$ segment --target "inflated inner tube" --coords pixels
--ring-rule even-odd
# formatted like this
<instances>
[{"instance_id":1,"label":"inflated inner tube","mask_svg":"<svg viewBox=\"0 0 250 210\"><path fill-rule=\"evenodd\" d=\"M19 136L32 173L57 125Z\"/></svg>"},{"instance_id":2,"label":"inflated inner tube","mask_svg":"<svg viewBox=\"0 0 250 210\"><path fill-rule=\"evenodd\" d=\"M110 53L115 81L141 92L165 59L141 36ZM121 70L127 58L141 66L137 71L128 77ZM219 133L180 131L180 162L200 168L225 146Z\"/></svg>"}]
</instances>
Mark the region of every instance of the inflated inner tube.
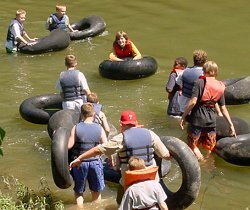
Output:
<instances>
[{"instance_id":1,"label":"inflated inner tube","mask_svg":"<svg viewBox=\"0 0 250 210\"><path fill-rule=\"evenodd\" d=\"M182 172L182 183L179 189L175 192L171 192L165 184L163 179L161 179L161 184L164 190L168 197L166 201L168 208L173 210L180 209L184 209L191 205L197 197L200 189L201 181L201 175L200 166L198 161L194 154L186 143L174 137L168 136L164 136L160 138L164 144L168 149L172 157L176 160L179 165Z\"/></svg>"},{"instance_id":2,"label":"inflated inner tube","mask_svg":"<svg viewBox=\"0 0 250 210\"><path fill-rule=\"evenodd\" d=\"M38 39L36 44L32 46L28 46L24 44L20 44L19 49L21 53L30 54L39 54L48 52L53 51L57 51L62 50L68 47L70 42L70 37L68 33L60 29L56 29L52 31L51 31L49 35L42 38Z\"/></svg>"},{"instance_id":3,"label":"inflated inner tube","mask_svg":"<svg viewBox=\"0 0 250 210\"><path fill-rule=\"evenodd\" d=\"M240 135L237 135L237 138L233 137L226 137L219 140L216 145L215 149L215 153L226 161L232 164L240 165L241 166L250 166L250 133L246 134Z\"/></svg>"},{"instance_id":4,"label":"inflated inner tube","mask_svg":"<svg viewBox=\"0 0 250 210\"><path fill-rule=\"evenodd\" d=\"M61 189L65 189L71 186L73 181L69 170L68 169L69 160L68 157L68 141L70 134L71 130L75 124L79 123L80 117L80 113L73 110L61 110L54 114L49 120L47 129L50 136L52 140L51 149L51 161L52 173L55 184Z\"/></svg>"},{"instance_id":5,"label":"inflated inner tube","mask_svg":"<svg viewBox=\"0 0 250 210\"><path fill-rule=\"evenodd\" d=\"M67 128L60 127L54 132L52 140L51 149L51 165L53 178L55 183L59 188L64 189L68 188L72 185L73 181L72 177L67 167L68 167L68 139L70 135L70 130Z\"/></svg>"},{"instance_id":6,"label":"inflated inner tube","mask_svg":"<svg viewBox=\"0 0 250 210\"><path fill-rule=\"evenodd\" d=\"M123 61L116 61L104 60L99 66L99 71L100 75L106 78L120 80L127 80L143 78L155 74L156 71L158 67L158 65L156 61L153 57L148 56L146 57L141 58L143 59L133 60L131 59Z\"/></svg>"},{"instance_id":7,"label":"inflated inner tube","mask_svg":"<svg viewBox=\"0 0 250 210\"><path fill-rule=\"evenodd\" d=\"M226 86L225 92L224 93L227 106L228 105L240 104L249 103L250 101L250 88L249 90L250 84L250 76L246 77L236 78L230 79L226 79L228 80L223 81Z\"/></svg>"},{"instance_id":8,"label":"inflated inner tube","mask_svg":"<svg viewBox=\"0 0 250 210\"><path fill-rule=\"evenodd\" d=\"M217 117L216 120L216 136L217 140L221 139L222 138L229 137L230 131L229 126L227 122L224 117ZM250 133L250 127L248 123L242 119L241 119L237 117L231 117L231 119L232 121L237 135L247 134Z\"/></svg>"},{"instance_id":9,"label":"inflated inner tube","mask_svg":"<svg viewBox=\"0 0 250 210\"><path fill-rule=\"evenodd\" d=\"M60 95L61 94L43 94L45 95L40 95L32 97L27 99L22 102L19 108L20 116L21 114L22 118L30 122L38 124L46 124L48 123L51 116L56 112L61 109L62 109L62 100L63 100Z\"/></svg>"},{"instance_id":10,"label":"inflated inner tube","mask_svg":"<svg viewBox=\"0 0 250 210\"><path fill-rule=\"evenodd\" d=\"M70 32L70 39L73 40L77 40L84 39L89 37L93 37L98 35L105 31L106 27L106 24L102 17L96 16L90 16L84 18L78 22L71 25L73 29L78 30L77 32Z\"/></svg>"}]
</instances>

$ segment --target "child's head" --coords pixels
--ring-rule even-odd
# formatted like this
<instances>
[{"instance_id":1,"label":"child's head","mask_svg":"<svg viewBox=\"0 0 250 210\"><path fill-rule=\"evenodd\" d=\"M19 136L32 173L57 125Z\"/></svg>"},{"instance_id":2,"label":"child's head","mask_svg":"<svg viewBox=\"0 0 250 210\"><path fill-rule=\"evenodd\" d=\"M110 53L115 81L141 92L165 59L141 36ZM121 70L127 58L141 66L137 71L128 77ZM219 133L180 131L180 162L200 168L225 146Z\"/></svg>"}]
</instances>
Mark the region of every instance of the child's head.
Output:
<instances>
[{"instance_id":1,"label":"child's head","mask_svg":"<svg viewBox=\"0 0 250 210\"><path fill-rule=\"evenodd\" d=\"M93 104L86 102L88 103L84 103L81 107L81 115L85 118L94 116L95 112Z\"/></svg>"},{"instance_id":2,"label":"child's head","mask_svg":"<svg viewBox=\"0 0 250 210\"><path fill-rule=\"evenodd\" d=\"M207 53L203 50L195 50L193 53L193 61L195 66L200 66L202 67L205 63L207 60Z\"/></svg>"},{"instance_id":3,"label":"child's head","mask_svg":"<svg viewBox=\"0 0 250 210\"><path fill-rule=\"evenodd\" d=\"M73 55L67 55L65 58L65 66L69 68L74 67L77 65L77 61L75 56Z\"/></svg>"},{"instance_id":4,"label":"child's head","mask_svg":"<svg viewBox=\"0 0 250 210\"><path fill-rule=\"evenodd\" d=\"M66 12L66 6L62 5L56 5L56 11L59 16L63 16Z\"/></svg>"},{"instance_id":5,"label":"child's head","mask_svg":"<svg viewBox=\"0 0 250 210\"><path fill-rule=\"evenodd\" d=\"M218 68L217 64L213 61L208 61L204 64L203 69L204 75L210 77L216 77L218 73Z\"/></svg>"},{"instance_id":6,"label":"child's head","mask_svg":"<svg viewBox=\"0 0 250 210\"><path fill-rule=\"evenodd\" d=\"M98 97L96 93L93 92L87 95L87 102L94 103L98 104L97 103L99 102Z\"/></svg>"},{"instance_id":7,"label":"child's head","mask_svg":"<svg viewBox=\"0 0 250 210\"><path fill-rule=\"evenodd\" d=\"M128 160L129 170L137 170L144 169L146 168L145 163L143 159L135 156L131 156L133 157L130 157L129 162Z\"/></svg>"},{"instance_id":8,"label":"child's head","mask_svg":"<svg viewBox=\"0 0 250 210\"><path fill-rule=\"evenodd\" d=\"M175 60L173 67L177 69L185 69L187 67L188 63L187 59L184 57L177 57Z\"/></svg>"},{"instance_id":9,"label":"child's head","mask_svg":"<svg viewBox=\"0 0 250 210\"><path fill-rule=\"evenodd\" d=\"M23 23L25 21L26 17L26 11L22 9L20 9L16 11L16 18L19 22Z\"/></svg>"}]
</instances>

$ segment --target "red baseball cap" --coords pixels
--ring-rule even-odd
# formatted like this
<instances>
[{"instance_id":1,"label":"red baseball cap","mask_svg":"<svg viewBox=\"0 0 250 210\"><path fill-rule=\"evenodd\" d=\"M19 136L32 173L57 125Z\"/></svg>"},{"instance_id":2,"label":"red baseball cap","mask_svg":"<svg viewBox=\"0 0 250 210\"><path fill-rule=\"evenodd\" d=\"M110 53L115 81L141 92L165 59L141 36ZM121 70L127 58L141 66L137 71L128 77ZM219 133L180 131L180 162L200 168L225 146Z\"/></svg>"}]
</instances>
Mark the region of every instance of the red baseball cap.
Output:
<instances>
[{"instance_id":1,"label":"red baseball cap","mask_svg":"<svg viewBox=\"0 0 250 210\"><path fill-rule=\"evenodd\" d=\"M129 124L134 125L138 125L137 117L136 116L135 112L128 110L124 111L121 113L121 117L120 120L121 124L127 125Z\"/></svg>"}]
</instances>

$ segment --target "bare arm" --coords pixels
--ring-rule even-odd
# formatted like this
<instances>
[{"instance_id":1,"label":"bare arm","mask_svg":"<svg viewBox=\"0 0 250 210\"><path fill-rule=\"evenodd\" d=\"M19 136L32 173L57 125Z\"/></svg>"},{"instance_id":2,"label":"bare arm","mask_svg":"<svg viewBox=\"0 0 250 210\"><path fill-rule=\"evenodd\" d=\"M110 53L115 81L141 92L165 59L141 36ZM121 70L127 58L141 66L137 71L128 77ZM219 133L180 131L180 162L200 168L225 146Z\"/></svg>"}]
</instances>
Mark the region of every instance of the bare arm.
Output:
<instances>
[{"instance_id":1,"label":"bare arm","mask_svg":"<svg viewBox=\"0 0 250 210\"><path fill-rule=\"evenodd\" d=\"M100 151L98 146L97 146L95 147L94 147L82 154L77 158L70 163L69 168L71 169L73 167L80 167L81 161L85 159L90 158L95 156L100 155L103 153Z\"/></svg>"},{"instance_id":2,"label":"bare arm","mask_svg":"<svg viewBox=\"0 0 250 210\"><path fill-rule=\"evenodd\" d=\"M115 53L116 52L111 52L109 55L109 60L114 61L123 61L123 59L118 58Z\"/></svg>"},{"instance_id":3,"label":"bare arm","mask_svg":"<svg viewBox=\"0 0 250 210\"><path fill-rule=\"evenodd\" d=\"M180 122L180 126L183 131L184 127L186 121L185 119L187 115L188 115L195 105L197 101L197 97L192 97L189 102L188 105L185 110L183 114Z\"/></svg>"},{"instance_id":4,"label":"bare arm","mask_svg":"<svg viewBox=\"0 0 250 210\"><path fill-rule=\"evenodd\" d=\"M71 131L71 132L68 142L68 149L70 149L74 146L75 142L75 134L76 126L74 126Z\"/></svg>"},{"instance_id":5,"label":"bare arm","mask_svg":"<svg viewBox=\"0 0 250 210\"><path fill-rule=\"evenodd\" d=\"M100 115L102 122L104 130L107 136L109 135L110 131L110 127L107 120L106 116L101 110Z\"/></svg>"},{"instance_id":6,"label":"bare arm","mask_svg":"<svg viewBox=\"0 0 250 210\"><path fill-rule=\"evenodd\" d=\"M162 202L158 204L161 210L168 210L167 204L163 201L164 202Z\"/></svg>"},{"instance_id":7,"label":"bare arm","mask_svg":"<svg viewBox=\"0 0 250 210\"><path fill-rule=\"evenodd\" d=\"M230 128L230 135L235 136L236 138L236 134L234 126L232 122L228 111L225 105L221 106L221 111L224 117L228 123Z\"/></svg>"},{"instance_id":8,"label":"bare arm","mask_svg":"<svg viewBox=\"0 0 250 210\"><path fill-rule=\"evenodd\" d=\"M107 137L105 132L103 128L102 129L101 138L100 143L103 144L101 143L106 143L107 141Z\"/></svg>"},{"instance_id":9,"label":"bare arm","mask_svg":"<svg viewBox=\"0 0 250 210\"><path fill-rule=\"evenodd\" d=\"M134 57L133 56L133 60L141 59L142 58L141 54L135 45L132 43L132 53Z\"/></svg>"}]
</instances>

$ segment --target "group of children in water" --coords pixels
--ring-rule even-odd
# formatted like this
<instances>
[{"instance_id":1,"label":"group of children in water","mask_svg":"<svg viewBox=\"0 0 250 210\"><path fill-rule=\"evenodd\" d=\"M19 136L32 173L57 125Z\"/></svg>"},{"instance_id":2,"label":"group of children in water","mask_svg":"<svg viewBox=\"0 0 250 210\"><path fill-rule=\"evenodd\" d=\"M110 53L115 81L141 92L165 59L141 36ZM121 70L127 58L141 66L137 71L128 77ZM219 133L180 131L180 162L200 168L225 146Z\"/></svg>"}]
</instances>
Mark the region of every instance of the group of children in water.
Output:
<instances>
[{"instance_id":1,"label":"group of children in water","mask_svg":"<svg viewBox=\"0 0 250 210\"><path fill-rule=\"evenodd\" d=\"M166 85L166 90L168 93L169 104L167 110L168 115L180 118L180 125L181 129L184 129L185 122L189 121L187 142L194 153L199 160L204 160L204 157L198 148L200 144L207 150L207 158L216 145L216 116L223 116L229 125L229 135L236 136L235 129L225 104L225 99L224 95L225 85L220 81L216 80L218 72L218 65L213 61L207 61L207 53L202 50L195 50L193 53L193 59L194 65L188 68L187 61L184 57L177 57L176 59Z\"/></svg>"},{"instance_id":2,"label":"group of children in water","mask_svg":"<svg viewBox=\"0 0 250 210\"><path fill-rule=\"evenodd\" d=\"M116 152L120 147L124 145L128 147L130 138L134 137L138 140L144 135L153 148L153 138L158 139L157 135L153 133L138 127L138 123L133 112L128 112L121 114L121 124L124 129L122 132L121 139L119 144L113 142L111 146L107 144L107 136L110 131L105 114L101 110L101 106L95 94L91 93L85 77L76 67L77 63L74 55L68 55L65 59L65 63L67 70L62 72L56 86L60 91L63 98L63 108L81 111L82 122L73 127L69 141L68 148L73 149L70 166L75 183L74 191L78 206L82 206L83 202L83 193L85 189L87 179L92 195L92 201L100 199L100 193L104 188L103 170L99 155L104 153L108 150L113 149L112 154ZM225 99L224 95L225 85L216 79L218 72L218 67L216 63L212 61L207 61L207 55L205 51L196 49L193 53L193 59L194 65L189 68L186 58L182 57L176 58L168 80L166 86L169 101L167 112L170 116L180 117L180 128L183 129L187 120L189 122L187 142L199 161L205 159L198 147L201 145L206 149L208 157L216 144L216 116L223 116L229 124L230 135L236 136L235 129L225 104ZM158 208L166 210L167 208L165 201L168 198L157 181L153 181L137 180L136 183L131 182L123 197L119 209L145 209ZM24 30L23 23L25 21L26 13L23 9L16 12L16 17L9 26L6 44L6 51L9 53L16 52L20 43L31 45L36 44L36 38L31 39ZM122 61L129 57L133 59L138 59L142 58L141 54L125 32L119 31L116 35L113 45L113 52L110 53L109 59L113 61ZM68 16L65 14L66 6L58 6L56 8L56 13L51 14L47 20L46 27L50 31L58 28L72 32L76 31L70 26ZM143 159L130 154L125 158L131 170L138 169L146 169L145 163L150 167L148 163ZM164 154L162 158L169 159L171 155L163 145ZM136 150L134 143L131 143L131 147ZM147 146L141 140L142 147ZM145 156L150 157L149 153L145 153ZM148 203L149 199L154 202ZM99 144L103 146L94 147ZM128 130L133 131L129 134ZM123 117L127 119L122 121ZM80 170L75 167L80 167Z\"/></svg>"}]
</instances>

